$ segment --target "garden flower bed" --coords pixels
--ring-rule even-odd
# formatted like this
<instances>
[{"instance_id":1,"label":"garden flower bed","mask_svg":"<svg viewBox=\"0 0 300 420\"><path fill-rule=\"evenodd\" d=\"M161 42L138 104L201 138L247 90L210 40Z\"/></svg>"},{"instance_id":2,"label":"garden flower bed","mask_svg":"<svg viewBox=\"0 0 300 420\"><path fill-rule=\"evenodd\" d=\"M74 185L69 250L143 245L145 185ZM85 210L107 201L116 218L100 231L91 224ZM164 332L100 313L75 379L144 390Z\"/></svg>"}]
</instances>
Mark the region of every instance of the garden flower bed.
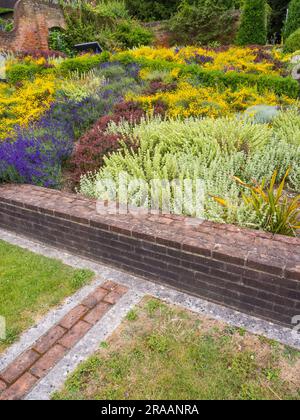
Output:
<instances>
[{"instance_id":1,"label":"garden flower bed","mask_svg":"<svg viewBox=\"0 0 300 420\"><path fill-rule=\"evenodd\" d=\"M89 197L112 200L117 198L97 189L97 183L107 178L115 180L124 172L131 180L138 178L150 183L153 178L171 181L175 179L203 180L205 185L204 218L218 222L235 223L243 226L292 235L296 234L299 199L291 199L300 191L300 143L299 84L289 76L291 55L284 55L279 49L255 46L245 48L235 47L205 48L191 47L163 49L143 47L113 54L85 55L73 58L65 58L58 54L42 54L37 52L7 57L7 83L0 83L0 181L5 182L19 182L63 189L64 172L67 171L72 187ZM248 191L254 184L263 197L270 185L269 199L261 202L258 208ZM129 196L129 204L140 206L145 205L134 190ZM183 214L190 216L196 215L187 207ZM282 180L285 180L277 197L276 190ZM276 207L270 205L272 195L275 200ZM176 205L171 208L171 213L177 213Z\"/></svg>"}]
</instances>

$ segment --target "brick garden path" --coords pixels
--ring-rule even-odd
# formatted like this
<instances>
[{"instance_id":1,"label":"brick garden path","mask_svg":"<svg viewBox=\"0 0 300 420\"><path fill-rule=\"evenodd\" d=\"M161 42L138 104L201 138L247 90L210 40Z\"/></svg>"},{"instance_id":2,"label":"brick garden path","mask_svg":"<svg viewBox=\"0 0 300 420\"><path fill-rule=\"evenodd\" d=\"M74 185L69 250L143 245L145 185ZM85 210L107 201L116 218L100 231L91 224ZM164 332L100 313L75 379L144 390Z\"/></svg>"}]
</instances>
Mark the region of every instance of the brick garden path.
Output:
<instances>
[{"instance_id":1,"label":"brick garden path","mask_svg":"<svg viewBox=\"0 0 300 420\"><path fill-rule=\"evenodd\" d=\"M36 384L43 377L79 342L85 335L119 300L127 292L127 288L111 281L107 281L84 299L80 304L75 307L44 335L8 366L5 370L0 373L0 400L18 400L23 399Z\"/></svg>"}]
</instances>

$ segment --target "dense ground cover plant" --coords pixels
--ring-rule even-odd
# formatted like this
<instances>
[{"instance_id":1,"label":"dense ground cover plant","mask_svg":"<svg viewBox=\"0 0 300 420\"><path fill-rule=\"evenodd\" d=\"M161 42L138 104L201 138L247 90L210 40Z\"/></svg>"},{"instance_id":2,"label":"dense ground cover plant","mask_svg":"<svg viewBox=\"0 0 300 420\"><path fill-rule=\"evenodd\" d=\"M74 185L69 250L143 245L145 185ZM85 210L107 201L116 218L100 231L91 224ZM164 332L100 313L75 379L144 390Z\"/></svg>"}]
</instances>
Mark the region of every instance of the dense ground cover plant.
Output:
<instances>
[{"instance_id":1,"label":"dense ground cover plant","mask_svg":"<svg viewBox=\"0 0 300 420\"><path fill-rule=\"evenodd\" d=\"M226 48L227 54L223 55L224 61L220 62L216 61L220 69L208 68L215 65L212 55L214 50L206 50L204 53L196 48L176 49L170 49L164 48L160 49L144 47L116 54L111 58L125 63L136 62L145 70L170 72L173 77L177 79L184 80L194 79L197 84L207 87L229 88L233 90L238 90L242 87L254 88L257 89L258 93L263 94L267 91L273 92L278 96L287 96L294 99L298 97L300 89L298 82L290 77L281 77L286 76L288 67L286 62L290 57L282 55L278 50L273 50L271 55L267 52L263 50L258 50L256 54L252 55L248 53L247 59L243 53L237 53L241 58L235 58L236 49ZM223 54L223 50L217 50L217 54ZM270 60L273 55L273 61L271 65ZM252 49L257 50L256 46ZM255 63L253 66L253 59Z\"/></svg>"},{"instance_id":2,"label":"dense ground cover plant","mask_svg":"<svg viewBox=\"0 0 300 420\"><path fill-rule=\"evenodd\" d=\"M164 120L156 118L142 120L141 124L122 123L118 126L112 122L106 132L111 135L120 135L139 143L139 148L134 152L124 144L119 151L104 158L104 164L98 173L81 177L81 192L89 196L102 198L109 192L99 189L98 180L112 179L117 182L121 173L126 173L129 181L138 178L149 182L153 179L179 180L188 179L194 180L203 179L205 183L205 217L214 221L238 223L243 226L262 228L262 221L257 214L242 198L243 189L235 181L233 177L237 176L249 183L254 179L258 182L271 182L273 173L277 169L278 180L283 177L288 168L291 168L287 181L289 188L297 191L300 187L300 143L289 143L276 123L272 126L265 124L254 124L250 121L233 118L175 120ZM134 205L144 205L138 192L133 190L128 202ZM231 203L230 208L224 209L214 200L213 196L219 196ZM299 116L292 111L286 118L290 122L299 120ZM186 214L191 215L188 210L186 208ZM173 194L172 188L168 193ZM171 211L176 212L175 206Z\"/></svg>"},{"instance_id":3,"label":"dense ground cover plant","mask_svg":"<svg viewBox=\"0 0 300 420\"><path fill-rule=\"evenodd\" d=\"M49 96L44 97L44 91L48 92L49 87L46 82L49 78L43 79L37 78L31 82L27 81L18 89L3 84L4 91L10 98L5 98L3 93L2 103L12 103L11 113L1 121L3 139L0 145L1 162L0 167L0 181L5 181L30 183L50 187L60 187L62 165L72 153L75 140L81 136L101 116L111 112L115 104L121 101L124 94L129 91L135 91L139 85L139 68L133 64L126 66L107 63L100 66L91 73L82 74L70 72L67 79L56 78L50 77L53 83L50 99ZM26 106L30 104L29 100L33 95L34 101L28 114ZM41 91L37 99L37 95L33 89L37 84ZM11 89L15 94L16 98L9 95ZM7 112L7 106L3 107L3 113ZM38 99L43 99L40 106Z\"/></svg>"}]
</instances>

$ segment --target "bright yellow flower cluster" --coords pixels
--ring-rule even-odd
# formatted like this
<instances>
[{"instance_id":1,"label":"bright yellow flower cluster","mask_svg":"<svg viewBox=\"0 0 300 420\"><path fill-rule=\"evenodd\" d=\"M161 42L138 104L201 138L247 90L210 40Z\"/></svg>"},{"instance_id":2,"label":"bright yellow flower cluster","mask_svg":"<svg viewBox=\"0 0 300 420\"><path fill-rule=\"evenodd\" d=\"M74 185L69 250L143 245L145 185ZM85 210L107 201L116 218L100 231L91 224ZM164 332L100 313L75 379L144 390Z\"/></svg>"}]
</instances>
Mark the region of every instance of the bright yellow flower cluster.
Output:
<instances>
[{"instance_id":1,"label":"bright yellow flower cluster","mask_svg":"<svg viewBox=\"0 0 300 420\"><path fill-rule=\"evenodd\" d=\"M234 113L241 112L251 106L264 104L265 105L279 105L278 97L272 92L265 92L263 95L259 94L255 88L243 87L236 91L232 91L231 89L219 90L214 87L193 86L185 81L178 83L178 87L175 91L163 93L160 92L150 96L136 96L129 94L126 99L137 101L142 104L145 109L151 111L154 105L158 101L163 101L168 107L168 116L175 117L206 116L215 117L230 115ZM281 97L280 103L286 105L291 105L297 102L287 97Z\"/></svg>"},{"instance_id":2,"label":"bright yellow flower cluster","mask_svg":"<svg viewBox=\"0 0 300 420\"><path fill-rule=\"evenodd\" d=\"M208 50L204 48L190 46L179 49L173 48L172 49L164 48L143 47L129 51L130 55L135 58L159 59L181 64L192 63L196 62L204 68L212 70L231 71L231 70L258 74L280 75L280 71L275 69L272 60L264 59L256 60L258 50L248 48L232 47L227 50L222 51ZM275 49L270 52L272 58L284 62L289 61L289 57Z\"/></svg>"},{"instance_id":3,"label":"bright yellow flower cluster","mask_svg":"<svg viewBox=\"0 0 300 420\"><path fill-rule=\"evenodd\" d=\"M46 77L38 77L32 82L27 81L19 88L8 88L6 84L2 83L0 85L0 140L6 137L12 132L14 125L22 125L26 126L29 122L38 119L50 106L54 99L55 87L55 81L54 77L49 75Z\"/></svg>"}]
</instances>

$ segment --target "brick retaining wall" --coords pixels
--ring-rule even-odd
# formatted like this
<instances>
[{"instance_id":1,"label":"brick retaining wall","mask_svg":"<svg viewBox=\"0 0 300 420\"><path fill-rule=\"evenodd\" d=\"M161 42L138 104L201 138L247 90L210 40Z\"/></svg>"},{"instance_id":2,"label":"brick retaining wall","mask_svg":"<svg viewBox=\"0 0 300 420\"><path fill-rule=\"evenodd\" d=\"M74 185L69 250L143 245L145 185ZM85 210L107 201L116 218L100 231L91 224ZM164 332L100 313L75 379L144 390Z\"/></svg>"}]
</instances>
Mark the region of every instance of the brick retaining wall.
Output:
<instances>
[{"instance_id":1,"label":"brick retaining wall","mask_svg":"<svg viewBox=\"0 0 300 420\"><path fill-rule=\"evenodd\" d=\"M0 50L17 52L21 51L36 50L43 50L47 51L49 49L48 44L49 29L56 27L65 28L66 25L63 12L59 6L48 0L20 0L15 4L14 15L14 29L9 32L0 31Z\"/></svg>"},{"instance_id":2,"label":"brick retaining wall","mask_svg":"<svg viewBox=\"0 0 300 420\"><path fill-rule=\"evenodd\" d=\"M240 311L291 327L291 318L300 314L300 239L292 238L243 229L230 225L221 225L206 221L202 223L190 223L190 219L179 216L128 215L99 215L96 211L96 202L71 194L30 186L7 185L0 187L0 227L31 237L46 243L96 261L100 261L203 298L222 304Z\"/></svg>"}]
</instances>

